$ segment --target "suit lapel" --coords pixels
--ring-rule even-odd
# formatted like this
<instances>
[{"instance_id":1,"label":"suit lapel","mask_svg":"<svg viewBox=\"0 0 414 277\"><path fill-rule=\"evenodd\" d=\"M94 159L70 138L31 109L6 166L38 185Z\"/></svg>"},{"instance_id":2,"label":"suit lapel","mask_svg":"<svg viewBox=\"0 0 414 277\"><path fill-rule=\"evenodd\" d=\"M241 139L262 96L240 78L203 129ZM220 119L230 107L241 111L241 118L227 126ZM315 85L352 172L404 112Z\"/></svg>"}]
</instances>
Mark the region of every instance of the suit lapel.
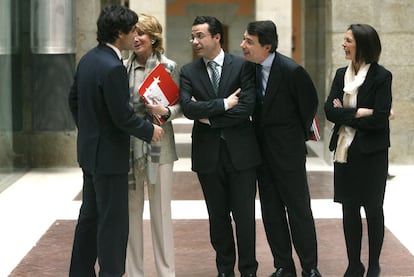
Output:
<instances>
[{"instance_id":1,"label":"suit lapel","mask_svg":"<svg viewBox=\"0 0 414 277\"><path fill-rule=\"evenodd\" d=\"M362 96L366 93L364 92L370 91L371 86L374 84L374 80L373 75L374 77L378 68L378 64L376 63L372 63L369 69L364 82L361 86L358 91L358 97Z\"/></svg>"},{"instance_id":2,"label":"suit lapel","mask_svg":"<svg viewBox=\"0 0 414 277\"><path fill-rule=\"evenodd\" d=\"M219 83L218 93L218 97L222 97L225 96L226 91L222 89L228 87L228 82L232 73L233 69L232 59L230 55L226 54L225 55L222 70ZM210 78L208 74L208 70L202 58L200 58L197 67L197 69L200 73L200 80L203 85L207 88L207 91L209 98L217 98L217 96L215 95L213 87Z\"/></svg>"},{"instance_id":3,"label":"suit lapel","mask_svg":"<svg viewBox=\"0 0 414 277\"><path fill-rule=\"evenodd\" d=\"M207 70L208 70L204 62L203 58L200 58L195 69L195 72L199 72L198 77L199 75L200 82L205 89L206 90L202 90L207 92L207 96L211 99L216 98L212 84Z\"/></svg>"},{"instance_id":4,"label":"suit lapel","mask_svg":"<svg viewBox=\"0 0 414 277\"><path fill-rule=\"evenodd\" d=\"M225 53L221 75L220 81L219 83L218 96L222 97L228 95L225 95L226 91L223 91L222 87L223 88L227 88L228 86L228 84L227 84L229 80L233 70L232 59L230 55L226 54Z\"/></svg>"},{"instance_id":5,"label":"suit lapel","mask_svg":"<svg viewBox=\"0 0 414 277\"><path fill-rule=\"evenodd\" d=\"M278 92L278 89L280 85L282 78L282 71L279 69L281 68L280 64L281 62L278 53L276 53L274 60L271 67L270 73L267 84L265 94L263 101L263 109L266 114L266 110L272 106L273 99Z\"/></svg>"}]
</instances>

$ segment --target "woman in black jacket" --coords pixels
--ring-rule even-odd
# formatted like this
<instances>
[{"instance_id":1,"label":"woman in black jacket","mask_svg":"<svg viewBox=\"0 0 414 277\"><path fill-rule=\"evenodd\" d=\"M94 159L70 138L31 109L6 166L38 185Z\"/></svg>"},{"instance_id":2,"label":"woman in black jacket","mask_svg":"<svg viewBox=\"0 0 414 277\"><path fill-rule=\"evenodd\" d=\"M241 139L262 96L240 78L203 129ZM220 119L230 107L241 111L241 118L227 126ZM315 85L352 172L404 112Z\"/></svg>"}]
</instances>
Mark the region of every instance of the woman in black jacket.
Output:
<instances>
[{"instance_id":1,"label":"woman in black jacket","mask_svg":"<svg viewBox=\"0 0 414 277\"><path fill-rule=\"evenodd\" d=\"M384 223L383 204L388 168L388 149L390 145L389 132L389 118L392 100L391 90L392 74L378 63L381 51L381 43L375 28L365 24L351 24L346 32L342 46L345 52L345 58L350 61L348 66L338 69L332 84L330 93L325 104L325 112L328 120L335 123L330 143L330 150L334 152L334 201L342 204L343 216L343 227L349 264L344 276L363 276L365 269L360 258L361 251L362 225L360 209L364 207L368 226L369 248L369 260L367 276L379 276L380 272L379 259L384 237Z\"/></svg>"}]
</instances>

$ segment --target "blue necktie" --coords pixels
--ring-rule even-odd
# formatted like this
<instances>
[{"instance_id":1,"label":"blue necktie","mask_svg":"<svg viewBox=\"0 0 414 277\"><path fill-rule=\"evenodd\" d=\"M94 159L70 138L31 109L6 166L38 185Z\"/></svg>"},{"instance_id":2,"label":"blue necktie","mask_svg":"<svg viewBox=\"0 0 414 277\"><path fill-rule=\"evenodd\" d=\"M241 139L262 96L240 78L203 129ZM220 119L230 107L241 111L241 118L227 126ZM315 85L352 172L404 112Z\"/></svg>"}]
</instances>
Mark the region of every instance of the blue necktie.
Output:
<instances>
[{"instance_id":1,"label":"blue necktie","mask_svg":"<svg viewBox=\"0 0 414 277\"><path fill-rule=\"evenodd\" d=\"M219 83L219 79L220 79L218 70L217 68L218 64L214 61L210 61L206 64L210 67L212 73L211 78L211 80L215 94L217 95L218 91Z\"/></svg>"},{"instance_id":2,"label":"blue necktie","mask_svg":"<svg viewBox=\"0 0 414 277\"><path fill-rule=\"evenodd\" d=\"M257 95L258 99L262 101L263 97L263 82L262 65L260 64L256 64L256 73Z\"/></svg>"}]
</instances>

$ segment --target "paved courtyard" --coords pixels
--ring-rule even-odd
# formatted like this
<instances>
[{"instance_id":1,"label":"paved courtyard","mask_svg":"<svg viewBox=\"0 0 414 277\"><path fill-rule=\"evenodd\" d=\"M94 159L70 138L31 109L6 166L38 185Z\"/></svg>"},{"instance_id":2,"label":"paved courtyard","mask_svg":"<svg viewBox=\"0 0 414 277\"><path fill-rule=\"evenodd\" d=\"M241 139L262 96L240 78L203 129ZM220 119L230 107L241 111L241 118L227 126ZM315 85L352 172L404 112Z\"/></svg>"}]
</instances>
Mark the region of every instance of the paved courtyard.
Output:
<instances>
[{"instance_id":1,"label":"paved courtyard","mask_svg":"<svg viewBox=\"0 0 414 277\"><path fill-rule=\"evenodd\" d=\"M0 277L7 276L17 277L68 276L68 271L74 230L80 205L80 193L82 185L81 171L77 168L54 168L52 169L33 169L21 175L0 193ZM175 122L176 139L180 160L175 164L172 209L173 214L176 264L176 277L201 277L216 276L214 253L209 241L207 213L201 190L195 174L190 171L190 147L189 122L183 119ZM388 182L384 209L386 229L384 245L381 258L382 276L414 276L414 225L413 221L414 203L412 199L414 192L414 166L390 165L390 173L396 176ZM321 159L322 143L309 142L309 157L307 163L309 183L318 238L319 260L319 269L324 276L342 276L346 266L346 253L342 230L341 206L332 202L332 167ZM267 276L274 271L272 257L266 240L260 213L260 204L257 199L256 209L258 276ZM148 209L146 204L145 209L145 268L146 276L156 276L153 260ZM364 234L362 255L366 265L367 247L366 225L364 223ZM295 255L297 271L300 275L300 265Z\"/></svg>"}]
</instances>

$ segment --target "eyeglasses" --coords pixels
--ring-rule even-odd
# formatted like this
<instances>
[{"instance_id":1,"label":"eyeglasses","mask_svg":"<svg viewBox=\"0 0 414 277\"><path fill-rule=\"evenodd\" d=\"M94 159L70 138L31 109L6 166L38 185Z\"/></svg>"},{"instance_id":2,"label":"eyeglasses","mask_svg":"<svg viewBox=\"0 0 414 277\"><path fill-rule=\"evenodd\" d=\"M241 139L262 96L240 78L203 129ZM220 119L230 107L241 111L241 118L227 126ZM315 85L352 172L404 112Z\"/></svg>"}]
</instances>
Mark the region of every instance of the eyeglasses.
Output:
<instances>
[{"instance_id":1,"label":"eyeglasses","mask_svg":"<svg viewBox=\"0 0 414 277\"><path fill-rule=\"evenodd\" d=\"M193 35L193 34L190 35L189 42L192 43L197 39L199 41L205 38L207 35L203 33L197 33Z\"/></svg>"}]
</instances>

